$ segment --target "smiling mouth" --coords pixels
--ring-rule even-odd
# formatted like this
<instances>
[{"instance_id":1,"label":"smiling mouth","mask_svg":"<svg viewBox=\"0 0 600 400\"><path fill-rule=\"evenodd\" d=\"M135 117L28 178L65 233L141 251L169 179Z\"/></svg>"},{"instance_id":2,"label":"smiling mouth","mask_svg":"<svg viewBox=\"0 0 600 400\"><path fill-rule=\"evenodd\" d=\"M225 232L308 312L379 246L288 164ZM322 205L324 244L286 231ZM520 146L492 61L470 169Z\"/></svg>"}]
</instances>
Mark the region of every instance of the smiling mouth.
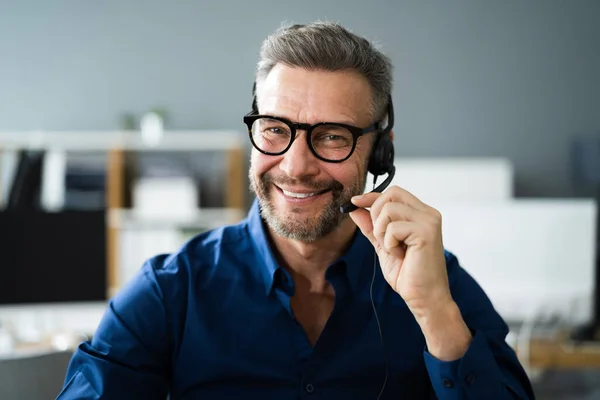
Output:
<instances>
[{"instance_id":1,"label":"smiling mouth","mask_svg":"<svg viewBox=\"0 0 600 400\"><path fill-rule=\"evenodd\" d=\"M285 190L281 188L277 187L285 196L292 198L300 199L304 199L316 196L324 193L328 191L330 190L328 189L322 190L309 193L298 193L290 191Z\"/></svg>"}]
</instances>

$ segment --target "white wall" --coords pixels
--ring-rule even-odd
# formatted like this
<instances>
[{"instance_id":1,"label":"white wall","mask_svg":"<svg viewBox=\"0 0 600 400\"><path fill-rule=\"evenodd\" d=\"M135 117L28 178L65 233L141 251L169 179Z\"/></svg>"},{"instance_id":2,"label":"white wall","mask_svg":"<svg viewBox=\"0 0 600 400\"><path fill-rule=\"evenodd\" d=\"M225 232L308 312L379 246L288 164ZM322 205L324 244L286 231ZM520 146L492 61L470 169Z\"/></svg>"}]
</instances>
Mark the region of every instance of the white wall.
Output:
<instances>
[{"instance_id":1,"label":"white wall","mask_svg":"<svg viewBox=\"0 0 600 400\"><path fill-rule=\"evenodd\" d=\"M490 297L498 310L505 318L517 321L539 312L547 313L553 310L571 322L578 324L589 320L592 312L592 295L594 290L595 256L595 229L597 206L593 200L515 200L503 203L461 204L446 204L439 207L443 217L444 246L458 257L461 264L479 283Z\"/></svg>"},{"instance_id":2,"label":"white wall","mask_svg":"<svg viewBox=\"0 0 600 400\"><path fill-rule=\"evenodd\" d=\"M397 171L390 185L397 185L407 190L416 196L422 201L434 207L438 204L447 202L474 203L506 201L513 198L514 170L510 160L503 158L410 158L398 157L393 161ZM367 189L371 189L372 177L369 177Z\"/></svg>"}]
</instances>

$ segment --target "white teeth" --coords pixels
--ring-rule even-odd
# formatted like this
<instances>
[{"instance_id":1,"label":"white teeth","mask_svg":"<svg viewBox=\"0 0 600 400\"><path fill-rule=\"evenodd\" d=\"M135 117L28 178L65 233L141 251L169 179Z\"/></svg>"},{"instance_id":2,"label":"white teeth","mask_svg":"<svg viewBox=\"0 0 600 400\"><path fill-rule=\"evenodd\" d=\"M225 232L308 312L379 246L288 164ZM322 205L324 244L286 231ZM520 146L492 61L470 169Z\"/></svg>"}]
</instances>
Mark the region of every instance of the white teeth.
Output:
<instances>
[{"instance_id":1,"label":"white teeth","mask_svg":"<svg viewBox=\"0 0 600 400\"><path fill-rule=\"evenodd\" d=\"M283 193L287 196L297 198L305 198L313 196L317 194L318 193L296 193L287 191L282 189Z\"/></svg>"}]
</instances>

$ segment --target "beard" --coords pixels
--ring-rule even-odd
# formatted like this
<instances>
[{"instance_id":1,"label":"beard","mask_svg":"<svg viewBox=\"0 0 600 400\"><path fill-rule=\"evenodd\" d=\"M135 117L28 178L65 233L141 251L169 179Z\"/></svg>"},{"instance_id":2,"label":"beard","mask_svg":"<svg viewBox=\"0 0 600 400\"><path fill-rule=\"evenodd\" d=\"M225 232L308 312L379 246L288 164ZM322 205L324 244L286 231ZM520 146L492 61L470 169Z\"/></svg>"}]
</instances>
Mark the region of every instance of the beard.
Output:
<instances>
[{"instance_id":1,"label":"beard","mask_svg":"<svg viewBox=\"0 0 600 400\"><path fill-rule=\"evenodd\" d=\"M294 179L282 176L276 177L269 173L258 176L253 175L251 167L249 177L251 191L255 193L260 206L261 215L269 227L278 235L285 238L297 240L308 243L324 237L338 228L343 220L349 217L340 212L340 206L349 201L353 196L363 194L366 180L366 174L352 184L345 187L339 182L335 180L323 181L317 181L310 179ZM289 212L285 212L276 208L273 203L272 192L274 186L301 186L316 192L329 191L333 199L314 215L303 216L301 207L294 208Z\"/></svg>"}]
</instances>

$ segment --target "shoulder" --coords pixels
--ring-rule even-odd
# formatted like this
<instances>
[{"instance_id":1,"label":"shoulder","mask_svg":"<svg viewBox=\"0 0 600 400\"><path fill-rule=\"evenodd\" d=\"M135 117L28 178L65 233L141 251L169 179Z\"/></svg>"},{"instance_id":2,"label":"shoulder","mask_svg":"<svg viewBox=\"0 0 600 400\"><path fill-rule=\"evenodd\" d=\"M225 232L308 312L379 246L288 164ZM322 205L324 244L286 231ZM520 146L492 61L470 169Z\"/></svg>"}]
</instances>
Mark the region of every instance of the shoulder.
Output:
<instances>
[{"instance_id":1,"label":"shoulder","mask_svg":"<svg viewBox=\"0 0 600 400\"><path fill-rule=\"evenodd\" d=\"M454 300L464 314L471 312L472 313L496 314L492 301L484 289L468 271L460 264L458 256L451 252L446 250L445 255L450 289Z\"/></svg>"},{"instance_id":2,"label":"shoulder","mask_svg":"<svg viewBox=\"0 0 600 400\"><path fill-rule=\"evenodd\" d=\"M456 255L450 251L446 249L444 249L444 255L446 263L447 271L449 276L457 273L457 269L461 269L461 268L460 264Z\"/></svg>"},{"instance_id":3,"label":"shoulder","mask_svg":"<svg viewBox=\"0 0 600 400\"><path fill-rule=\"evenodd\" d=\"M144 264L144 268L151 270L158 280L170 280L175 275L187 275L208 274L214 269L231 267L236 265L240 254L247 254L251 247L247 225L244 220L238 224L225 226L203 232L184 243L177 251L167 254L159 254L151 258Z\"/></svg>"},{"instance_id":4,"label":"shoulder","mask_svg":"<svg viewBox=\"0 0 600 400\"><path fill-rule=\"evenodd\" d=\"M192 288L195 290L205 288L215 279L221 276L231 276L241 273L252 258L254 253L247 224L245 220L237 224L225 226L200 233L182 245L177 251L167 254L159 254L149 259L144 263L138 276L153 282L164 297L164 301L168 303L182 296Z\"/></svg>"},{"instance_id":5,"label":"shoulder","mask_svg":"<svg viewBox=\"0 0 600 400\"><path fill-rule=\"evenodd\" d=\"M453 297L458 304L464 306L471 304L473 302L482 306L489 306L491 305L487 295L484 290L474 278L461 264L457 255L449 251L445 250L445 254L448 277L450 289Z\"/></svg>"},{"instance_id":6,"label":"shoulder","mask_svg":"<svg viewBox=\"0 0 600 400\"><path fill-rule=\"evenodd\" d=\"M232 277L250 269L244 259L251 257L250 252L243 249L250 247L247 230L243 222L237 225L227 226L201 233L187 242L178 250L170 254L158 254L144 262L138 273L123 286L116 295L112 297L98 332L124 332L130 329L136 332L155 332L145 338L159 348L158 342L166 338L176 343L182 325L187 319L190 312L202 312L221 300L226 285L231 285ZM237 279L233 284L239 284L244 279Z\"/></svg>"},{"instance_id":7,"label":"shoulder","mask_svg":"<svg viewBox=\"0 0 600 400\"><path fill-rule=\"evenodd\" d=\"M469 276L468 272L461 266L459 259L456 254L450 251L445 249L444 254L449 281L451 288Z\"/></svg>"}]
</instances>

